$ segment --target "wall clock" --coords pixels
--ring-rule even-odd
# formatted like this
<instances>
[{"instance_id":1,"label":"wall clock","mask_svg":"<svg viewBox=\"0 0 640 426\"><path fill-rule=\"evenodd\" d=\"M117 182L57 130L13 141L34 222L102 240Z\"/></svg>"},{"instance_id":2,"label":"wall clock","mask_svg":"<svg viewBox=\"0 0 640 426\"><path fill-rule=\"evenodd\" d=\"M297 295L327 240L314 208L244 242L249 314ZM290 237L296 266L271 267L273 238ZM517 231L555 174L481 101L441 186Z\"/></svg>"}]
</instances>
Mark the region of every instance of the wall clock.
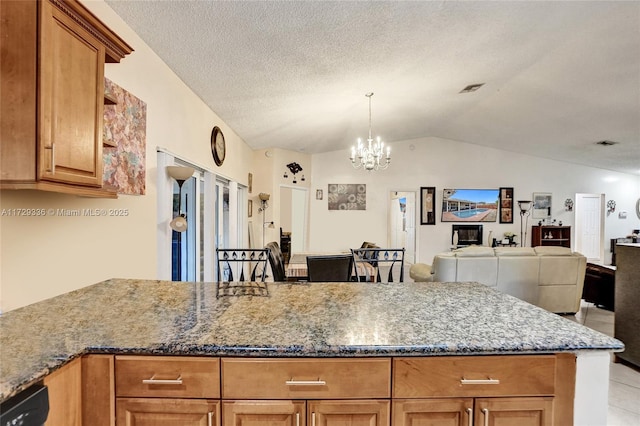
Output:
<instances>
[{"instance_id":1,"label":"wall clock","mask_svg":"<svg viewBox=\"0 0 640 426\"><path fill-rule=\"evenodd\" d=\"M218 126L215 126L212 131L211 136L211 149L214 161L217 166L221 166L225 160L226 152L226 146L224 136L222 132Z\"/></svg>"}]
</instances>

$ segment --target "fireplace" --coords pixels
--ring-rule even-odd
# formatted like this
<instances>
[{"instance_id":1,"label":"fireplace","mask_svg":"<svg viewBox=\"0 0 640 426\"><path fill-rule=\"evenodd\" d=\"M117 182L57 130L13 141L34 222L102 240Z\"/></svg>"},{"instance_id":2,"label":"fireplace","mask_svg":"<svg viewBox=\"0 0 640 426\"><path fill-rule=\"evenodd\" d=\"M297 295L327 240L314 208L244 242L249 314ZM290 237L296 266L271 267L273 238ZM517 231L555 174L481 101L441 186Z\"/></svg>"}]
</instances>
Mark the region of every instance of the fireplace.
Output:
<instances>
[{"instance_id":1,"label":"fireplace","mask_svg":"<svg viewBox=\"0 0 640 426\"><path fill-rule=\"evenodd\" d=\"M463 225L452 225L452 245L453 242L455 231L458 231L458 246L482 245L483 237L483 225L469 225L465 224Z\"/></svg>"}]
</instances>

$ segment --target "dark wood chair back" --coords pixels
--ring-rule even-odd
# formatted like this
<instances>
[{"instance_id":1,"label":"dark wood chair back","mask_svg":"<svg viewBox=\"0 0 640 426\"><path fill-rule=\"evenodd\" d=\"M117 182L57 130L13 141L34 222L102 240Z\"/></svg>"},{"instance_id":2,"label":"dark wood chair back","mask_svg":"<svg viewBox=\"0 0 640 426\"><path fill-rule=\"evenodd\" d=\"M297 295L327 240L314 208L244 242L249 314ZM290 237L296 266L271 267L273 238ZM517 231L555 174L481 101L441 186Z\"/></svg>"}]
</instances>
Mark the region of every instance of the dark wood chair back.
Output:
<instances>
[{"instance_id":1,"label":"dark wood chair back","mask_svg":"<svg viewBox=\"0 0 640 426\"><path fill-rule=\"evenodd\" d=\"M375 282L383 282L382 276L386 277L385 282L404 282L404 255L405 249L365 248L359 248L357 249L351 249L354 264L357 271L357 281L364 282L374 281Z\"/></svg>"},{"instance_id":2,"label":"dark wood chair back","mask_svg":"<svg viewBox=\"0 0 640 426\"><path fill-rule=\"evenodd\" d=\"M353 266L353 256L346 254L344 255L319 255L307 256L306 260L307 262L308 280L312 282L347 282L351 281Z\"/></svg>"},{"instance_id":3,"label":"dark wood chair back","mask_svg":"<svg viewBox=\"0 0 640 426\"><path fill-rule=\"evenodd\" d=\"M250 281L265 281L267 266L267 262L269 258L269 249L232 249L220 248L216 249L217 263L217 278L219 282Z\"/></svg>"},{"instance_id":4,"label":"dark wood chair back","mask_svg":"<svg viewBox=\"0 0 640 426\"><path fill-rule=\"evenodd\" d=\"M269 261L271 268L273 276L273 280L277 282L280 281L286 281L286 276L284 262L284 257L277 242L268 242L265 246L269 251Z\"/></svg>"}]
</instances>

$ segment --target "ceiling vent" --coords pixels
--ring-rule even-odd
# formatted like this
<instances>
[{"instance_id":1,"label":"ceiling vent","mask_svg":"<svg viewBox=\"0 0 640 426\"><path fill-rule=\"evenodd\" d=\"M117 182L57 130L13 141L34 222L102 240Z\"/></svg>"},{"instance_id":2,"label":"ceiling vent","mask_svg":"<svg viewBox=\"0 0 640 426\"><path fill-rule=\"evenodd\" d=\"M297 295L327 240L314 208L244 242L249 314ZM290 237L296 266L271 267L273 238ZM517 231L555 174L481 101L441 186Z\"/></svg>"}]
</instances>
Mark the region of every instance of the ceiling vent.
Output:
<instances>
[{"instance_id":1,"label":"ceiling vent","mask_svg":"<svg viewBox=\"0 0 640 426\"><path fill-rule=\"evenodd\" d=\"M605 146L609 146L613 145L618 144L618 142L607 140L604 140L596 142L597 145Z\"/></svg>"},{"instance_id":2,"label":"ceiling vent","mask_svg":"<svg viewBox=\"0 0 640 426\"><path fill-rule=\"evenodd\" d=\"M468 93L476 91L486 83L481 83L479 84L472 84L467 86L458 93Z\"/></svg>"}]
</instances>

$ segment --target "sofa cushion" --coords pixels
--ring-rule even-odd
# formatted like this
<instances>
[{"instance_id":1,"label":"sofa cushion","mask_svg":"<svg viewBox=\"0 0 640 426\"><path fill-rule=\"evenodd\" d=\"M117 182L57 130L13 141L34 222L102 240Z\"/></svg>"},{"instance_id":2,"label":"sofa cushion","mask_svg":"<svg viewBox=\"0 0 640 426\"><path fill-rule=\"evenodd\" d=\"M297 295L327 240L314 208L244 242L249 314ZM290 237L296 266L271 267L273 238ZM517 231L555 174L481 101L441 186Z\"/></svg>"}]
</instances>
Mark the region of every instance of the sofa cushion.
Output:
<instances>
[{"instance_id":1,"label":"sofa cushion","mask_svg":"<svg viewBox=\"0 0 640 426\"><path fill-rule=\"evenodd\" d=\"M496 256L535 256L536 254L535 249L528 247L498 247L494 249Z\"/></svg>"},{"instance_id":2,"label":"sofa cushion","mask_svg":"<svg viewBox=\"0 0 640 426\"><path fill-rule=\"evenodd\" d=\"M460 249L454 250L456 257L494 257L494 249L489 247L475 246L465 247Z\"/></svg>"},{"instance_id":3,"label":"sofa cushion","mask_svg":"<svg viewBox=\"0 0 640 426\"><path fill-rule=\"evenodd\" d=\"M566 247L552 246L538 246L534 248L535 252L538 256L557 256L572 255L571 249Z\"/></svg>"}]
</instances>

